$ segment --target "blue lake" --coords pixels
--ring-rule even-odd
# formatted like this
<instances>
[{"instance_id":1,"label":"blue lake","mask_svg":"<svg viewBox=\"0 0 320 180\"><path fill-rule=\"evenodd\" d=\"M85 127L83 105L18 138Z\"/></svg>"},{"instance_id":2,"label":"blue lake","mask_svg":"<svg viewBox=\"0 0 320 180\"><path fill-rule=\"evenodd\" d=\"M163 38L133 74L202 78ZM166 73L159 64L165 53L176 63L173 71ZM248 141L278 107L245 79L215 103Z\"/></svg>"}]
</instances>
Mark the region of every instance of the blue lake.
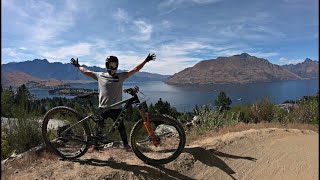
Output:
<instances>
[{"instance_id":1,"label":"blue lake","mask_svg":"<svg viewBox=\"0 0 320 180\"><path fill-rule=\"evenodd\" d=\"M239 85L232 84L226 85L208 85L194 86L180 87L168 85L160 81L132 83L132 82L124 84L124 88L139 86L140 90L144 95L139 96L147 100L148 104L157 102L161 97L163 101L168 101L172 106L176 107L178 111L182 112L187 111L192 111L196 104L199 106L204 105L209 105L214 106L214 101L217 97L220 91L224 91L228 97L232 100L232 105L239 103L245 104L252 103L262 99L264 97L268 97L273 103L277 104L282 103L287 100L297 100L303 97L303 96L314 95L319 91L319 84L318 80L301 80L297 81L286 81L266 83L243 84ZM49 95L48 90L44 89L30 89L30 93L35 94L38 98L57 97L57 95ZM72 84L71 87L78 88L97 89L97 84ZM127 98L131 95L124 94L122 98ZM73 98L70 96L59 96L62 97Z\"/></svg>"}]
</instances>

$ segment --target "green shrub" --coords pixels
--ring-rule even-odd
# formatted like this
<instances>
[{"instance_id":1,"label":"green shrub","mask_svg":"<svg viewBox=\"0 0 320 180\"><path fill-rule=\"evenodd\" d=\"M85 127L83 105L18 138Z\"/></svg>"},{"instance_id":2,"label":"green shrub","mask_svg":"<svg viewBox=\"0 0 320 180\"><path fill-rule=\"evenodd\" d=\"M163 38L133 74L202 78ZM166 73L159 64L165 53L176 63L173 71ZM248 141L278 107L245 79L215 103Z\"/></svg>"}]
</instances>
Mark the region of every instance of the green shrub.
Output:
<instances>
[{"instance_id":1,"label":"green shrub","mask_svg":"<svg viewBox=\"0 0 320 180\"><path fill-rule=\"evenodd\" d=\"M5 144L2 148L2 152L6 152L6 154L3 158L7 158L7 155L10 155L10 151L15 150L16 150L17 153L21 153L26 151L41 144L42 140L41 131L40 129L41 125L39 121L35 119L25 118L18 118L16 119L12 119L8 121L8 128L3 132L2 139Z\"/></svg>"},{"instance_id":2,"label":"green shrub","mask_svg":"<svg viewBox=\"0 0 320 180\"><path fill-rule=\"evenodd\" d=\"M240 122L240 118L241 112L233 112L229 114L227 114L226 119L226 124L230 125L234 125L239 123Z\"/></svg>"},{"instance_id":3,"label":"green shrub","mask_svg":"<svg viewBox=\"0 0 320 180\"><path fill-rule=\"evenodd\" d=\"M319 113L318 109L319 107L319 103L317 99L311 99L307 100L304 100L299 102L294 106L293 110L290 114L290 117L291 121L295 122L304 123L313 123L318 124L319 122Z\"/></svg>"},{"instance_id":4,"label":"green shrub","mask_svg":"<svg viewBox=\"0 0 320 180\"><path fill-rule=\"evenodd\" d=\"M3 136L1 139L1 158L2 160L5 159L11 155L14 149L13 148L9 143Z\"/></svg>"},{"instance_id":5,"label":"green shrub","mask_svg":"<svg viewBox=\"0 0 320 180\"><path fill-rule=\"evenodd\" d=\"M232 111L223 111L221 112L212 108L209 106L202 106L202 108L201 109L197 111L197 123L195 128L188 132L188 138L195 139L199 136L203 135L206 131L211 130L216 130L226 125L234 125L239 123L240 119L241 111L236 110Z\"/></svg>"},{"instance_id":6,"label":"green shrub","mask_svg":"<svg viewBox=\"0 0 320 180\"><path fill-rule=\"evenodd\" d=\"M258 102L252 106L251 111L255 123L266 121L267 122L271 122L271 121L273 118L273 106L274 106L270 101L268 97L264 97L260 102Z\"/></svg>"},{"instance_id":7,"label":"green shrub","mask_svg":"<svg viewBox=\"0 0 320 180\"><path fill-rule=\"evenodd\" d=\"M273 106L273 117L272 122L278 122L283 123L285 124L290 122L290 119L288 117L288 112L284 109L281 108L277 106Z\"/></svg>"},{"instance_id":8,"label":"green shrub","mask_svg":"<svg viewBox=\"0 0 320 180\"><path fill-rule=\"evenodd\" d=\"M182 123L184 123L191 122L193 117L194 116L190 113L186 113L188 112L184 113L183 112L180 116L179 115L177 119Z\"/></svg>"},{"instance_id":9,"label":"green shrub","mask_svg":"<svg viewBox=\"0 0 320 180\"><path fill-rule=\"evenodd\" d=\"M250 123L254 122L254 117L252 113L251 112L251 105L244 105L238 104L236 105L228 112L232 113L236 113L237 115L238 120L239 122Z\"/></svg>"}]
</instances>

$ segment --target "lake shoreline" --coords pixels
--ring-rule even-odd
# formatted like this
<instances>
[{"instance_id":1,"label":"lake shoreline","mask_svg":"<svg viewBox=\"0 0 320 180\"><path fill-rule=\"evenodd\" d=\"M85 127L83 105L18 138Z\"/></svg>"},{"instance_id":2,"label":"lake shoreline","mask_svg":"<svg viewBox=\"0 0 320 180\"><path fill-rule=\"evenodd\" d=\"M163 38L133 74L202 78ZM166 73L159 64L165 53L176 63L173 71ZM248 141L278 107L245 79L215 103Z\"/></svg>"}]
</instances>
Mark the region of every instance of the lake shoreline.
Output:
<instances>
[{"instance_id":1,"label":"lake shoreline","mask_svg":"<svg viewBox=\"0 0 320 180\"><path fill-rule=\"evenodd\" d=\"M315 95L319 90L319 84L318 80L300 80L298 81L290 81L267 83L244 84L240 85L213 85L187 86L181 87L168 85L161 81L143 82L125 82L123 88L129 88L134 86L138 86L143 94L142 97L144 97L148 104L155 104L161 97L163 101L166 101L175 107L181 112L186 111L191 112L196 104L200 107L203 105L207 105L214 106L214 101L221 90L224 91L228 97L232 100L232 106L239 104L252 104L264 97L269 97L270 101L275 104L280 104L289 100L296 100L306 96ZM29 90L31 94L35 94L40 99L58 97L73 98L76 96L69 96L49 95L48 90L40 89L38 88ZM75 84L71 85L71 88L80 88L94 90L98 90L98 85L97 84ZM123 99L131 97L130 95L123 93Z\"/></svg>"}]
</instances>

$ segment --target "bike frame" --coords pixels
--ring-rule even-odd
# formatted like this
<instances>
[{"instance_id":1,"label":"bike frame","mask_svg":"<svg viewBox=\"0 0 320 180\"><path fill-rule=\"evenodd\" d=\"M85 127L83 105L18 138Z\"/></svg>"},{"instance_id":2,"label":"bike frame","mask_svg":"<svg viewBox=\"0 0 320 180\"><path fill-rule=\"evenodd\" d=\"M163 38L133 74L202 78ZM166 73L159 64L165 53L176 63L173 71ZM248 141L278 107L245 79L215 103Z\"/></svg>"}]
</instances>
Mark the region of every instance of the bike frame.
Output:
<instances>
[{"instance_id":1,"label":"bike frame","mask_svg":"<svg viewBox=\"0 0 320 180\"><path fill-rule=\"evenodd\" d=\"M119 106L117 105L125 104L116 120L114 121L113 125L109 130L107 133L110 134L114 132L124 120L123 117L125 112L128 108L130 105L135 104L138 108L141 117L144 122L144 124L152 140L155 145L159 145L158 144L155 140L155 136L153 131L150 127L149 116L148 112L147 114L141 104L137 94L134 94L131 98L118 102L109 106L108 107L99 109L98 114L98 118L100 118L102 113L111 109L114 107ZM97 117L94 113L85 117L76 123L72 125L66 129L61 133L62 136L66 135L67 132L75 126L79 124L90 120L90 119L94 121L94 118ZM87 142L80 140L71 139L73 140L83 144L86 144ZM90 126L90 130L93 135L96 136L92 130Z\"/></svg>"}]
</instances>

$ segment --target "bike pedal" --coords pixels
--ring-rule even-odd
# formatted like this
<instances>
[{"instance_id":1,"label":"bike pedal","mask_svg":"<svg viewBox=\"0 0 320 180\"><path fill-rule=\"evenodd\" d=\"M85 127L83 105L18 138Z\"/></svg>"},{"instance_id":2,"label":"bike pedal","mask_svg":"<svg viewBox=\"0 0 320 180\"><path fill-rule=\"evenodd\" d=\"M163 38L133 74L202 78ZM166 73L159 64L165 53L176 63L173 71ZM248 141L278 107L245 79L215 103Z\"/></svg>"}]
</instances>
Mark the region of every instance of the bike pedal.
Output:
<instances>
[{"instance_id":1,"label":"bike pedal","mask_svg":"<svg viewBox=\"0 0 320 180\"><path fill-rule=\"evenodd\" d=\"M103 148L105 149L110 148L113 146L113 142L110 143L106 144L105 144Z\"/></svg>"}]
</instances>

